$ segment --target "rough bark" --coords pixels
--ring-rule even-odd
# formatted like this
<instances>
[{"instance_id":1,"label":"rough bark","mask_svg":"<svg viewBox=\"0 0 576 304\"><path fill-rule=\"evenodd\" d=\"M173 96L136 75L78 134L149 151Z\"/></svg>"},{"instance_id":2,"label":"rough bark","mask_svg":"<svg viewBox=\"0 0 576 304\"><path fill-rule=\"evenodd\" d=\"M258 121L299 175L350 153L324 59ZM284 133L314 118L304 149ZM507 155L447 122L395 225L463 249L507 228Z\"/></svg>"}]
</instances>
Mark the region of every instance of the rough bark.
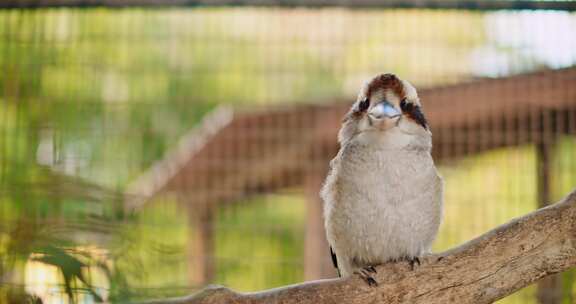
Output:
<instances>
[{"instance_id":1,"label":"rough bark","mask_svg":"<svg viewBox=\"0 0 576 304\"><path fill-rule=\"evenodd\" d=\"M422 265L412 271L406 262L390 263L378 267L376 278L380 285L371 288L356 276L344 279L334 279L315 281L252 293L239 293L223 287L210 287L195 295L184 298L155 301L148 303L178 303L201 304L232 303L370 303L472 303L477 304L494 302L546 276L564 271L576 265L576 190L560 202L516 219L458 247L442 253L429 256L422 260Z\"/></svg>"}]
</instances>

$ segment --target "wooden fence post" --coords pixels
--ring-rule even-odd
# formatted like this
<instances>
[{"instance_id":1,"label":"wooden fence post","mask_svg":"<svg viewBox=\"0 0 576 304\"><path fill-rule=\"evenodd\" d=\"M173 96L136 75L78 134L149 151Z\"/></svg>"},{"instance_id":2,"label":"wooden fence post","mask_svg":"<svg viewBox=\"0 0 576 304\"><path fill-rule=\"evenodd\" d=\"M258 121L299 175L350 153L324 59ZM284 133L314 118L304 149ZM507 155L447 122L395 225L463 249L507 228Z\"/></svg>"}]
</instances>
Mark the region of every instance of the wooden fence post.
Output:
<instances>
[{"instance_id":1,"label":"wooden fence post","mask_svg":"<svg viewBox=\"0 0 576 304\"><path fill-rule=\"evenodd\" d=\"M307 202L306 215L304 261L304 274L305 280L311 280L323 278L332 278L337 276L334 268L332 265L330 258L329 246L325 237L324 221L323 216L323 203L319 196L319 192L323 182L324 176L323 170L318 170L321 172L310 172L306 178L304 188Z\"/></svg>"},{"instance_id":2,"label":"wooden fence post","mask_svg":"<svg viewBox=\"0 0 576 304\"><path fill-rule=\"evenodd\" d=\"M537 168L536 172L537 180L537 186L538 208L544 207L551 203L552 195L551 191L552 179L552 165L554 161L554 148L556 143L555 135L552 129L554 125L553 120L553 112L545 111L540 114L539 132L536 144L536 156ZM539 304L560 304L562 301L562 279L561 274L556 274L545 278L539 281L537 285L537 299Z\"/></svg>"},{"instance_id":3,"label":"wooden fence post","mask_svg":"<svg viewBox=\"0 0 576 304\"><path fill-rule=\"evenodd\" d=\"M208 284L213 280L215 271L214 254L214 233L213 216L212 212L209 208L196 205L191 205L188 212L189 234L188 248L189 262L189 267L188 271L191 285L196 286L202 286Z\"/></svg>"}]
</instances>

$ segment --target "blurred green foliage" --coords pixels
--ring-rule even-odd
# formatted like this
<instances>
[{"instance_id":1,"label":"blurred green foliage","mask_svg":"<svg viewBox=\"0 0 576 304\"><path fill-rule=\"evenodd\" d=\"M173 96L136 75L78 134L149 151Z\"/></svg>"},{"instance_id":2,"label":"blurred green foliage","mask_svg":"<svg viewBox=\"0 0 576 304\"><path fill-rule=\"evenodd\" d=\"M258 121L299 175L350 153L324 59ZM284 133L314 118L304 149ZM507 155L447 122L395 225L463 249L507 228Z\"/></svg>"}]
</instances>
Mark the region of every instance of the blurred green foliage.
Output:
<instances>
[{"instance_id":1,"label":"blurred green foliage","mask_svg":"<svg viewBox=\"0 0 576 304\"><path fill-rule=\"evenodd\" d=\"M234 206L220 210L217 217L216 232L216 247L217 271L216 282L248 291L255 291L302 281L303 277L303 258L305 206L305 202L301 196L293 193L281 195L270 195L238 203Z\"/></svg>"}]
</instances>

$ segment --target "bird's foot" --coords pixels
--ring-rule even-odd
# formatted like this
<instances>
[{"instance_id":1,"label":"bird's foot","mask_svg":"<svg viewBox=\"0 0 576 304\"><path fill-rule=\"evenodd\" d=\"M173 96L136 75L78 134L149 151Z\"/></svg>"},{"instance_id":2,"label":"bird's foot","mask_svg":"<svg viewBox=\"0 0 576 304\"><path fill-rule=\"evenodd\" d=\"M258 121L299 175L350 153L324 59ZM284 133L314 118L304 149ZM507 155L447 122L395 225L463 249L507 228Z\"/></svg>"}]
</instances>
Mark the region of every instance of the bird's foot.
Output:
<instances>
[{"instance_id":1,"label":"bird's foot","mask_svg":"<svg viewBox=\"0 0 576 304\"><path fill-rule=\"evenodd\" d=\"M372 273L376 274L377 272L376 268L374 266L370 265L371 266L363 267L367 270Z\"/></svg>"},{"instance_id":2,"label":"bird's foot","mask_svg":"<svg viewBox=\"0 0 576 304\"><path fill-rule=\"evenodd\" d=\"M377 273L375 267L371 266L367 266L362 268L361 268L354 273L358 274L369 286L373 287L374 286L378 286L377 282L372 275Z\"/></svg>"},{"instance_id":3,"label":"bird's foot","mask_svg":"<svg viewBox=\"0 0 576 304\"><path fill-rule=\"evenodd\" d=\"M416 263L419 267L421 264L420 258L415 256L416 257L406 257L406 259L408 262L411 268L411 270L415 270L416 266L415 268Z\"/></svg>"}]
</instances>

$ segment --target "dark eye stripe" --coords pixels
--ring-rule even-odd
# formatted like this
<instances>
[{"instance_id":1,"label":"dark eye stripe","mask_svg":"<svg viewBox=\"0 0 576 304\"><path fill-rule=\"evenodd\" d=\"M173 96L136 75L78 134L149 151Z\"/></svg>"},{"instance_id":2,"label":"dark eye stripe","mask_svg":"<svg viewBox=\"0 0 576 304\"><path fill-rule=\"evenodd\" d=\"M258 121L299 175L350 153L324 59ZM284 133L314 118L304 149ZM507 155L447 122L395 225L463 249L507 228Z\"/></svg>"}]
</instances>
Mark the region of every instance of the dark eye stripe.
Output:
<instances>
[{"instance_id":1,"label":"dark eye stripe","mask_svg":"<svg viewBox=\"0 0 576 304\"><path fill-rule=\"evenodd\" d=\"M428 129L428 126L427 121L424 115L419 106L415 106L414 104L406 102L406 99L403 99L400 104L400 105L402 112L412 119L421 126L426 129Z\"/></svg>"},{"instance_id":2,"label":"dark eye stripe","mask_svg":"<svg viewBox=\"0 0 576 304\"><path fill-rule=\"evenodd\" d=\"M423 127L423 128L428 129L428 124L426 119L419 106L416 106L412 112L412 117L417 123Z\"/></svg>"},{"instance_id":3,"label":"dark eye stripe","mask_svg":"<svg viewBox=\"0 0 576 304\"><path fill-rule=\"evenodd\" d=\"M366 111L369 107L370 103L368 98L365 98L359 103L358 108L359 111L362 112Z\"/></svg>"},{"instance_id":4,"label":"dark eye stripe","mask_svg":"<svg viewBox=\"0 0 576 304\"><path fill-rule=\"evenodd\" d=\"M400 103L400 107L402 111L402 112L406 113L409 112L408 107L408 102L407 104L406 99L402 99ZM412 104L409 105L412 106Z\"/></svg>"}]
</instances>

